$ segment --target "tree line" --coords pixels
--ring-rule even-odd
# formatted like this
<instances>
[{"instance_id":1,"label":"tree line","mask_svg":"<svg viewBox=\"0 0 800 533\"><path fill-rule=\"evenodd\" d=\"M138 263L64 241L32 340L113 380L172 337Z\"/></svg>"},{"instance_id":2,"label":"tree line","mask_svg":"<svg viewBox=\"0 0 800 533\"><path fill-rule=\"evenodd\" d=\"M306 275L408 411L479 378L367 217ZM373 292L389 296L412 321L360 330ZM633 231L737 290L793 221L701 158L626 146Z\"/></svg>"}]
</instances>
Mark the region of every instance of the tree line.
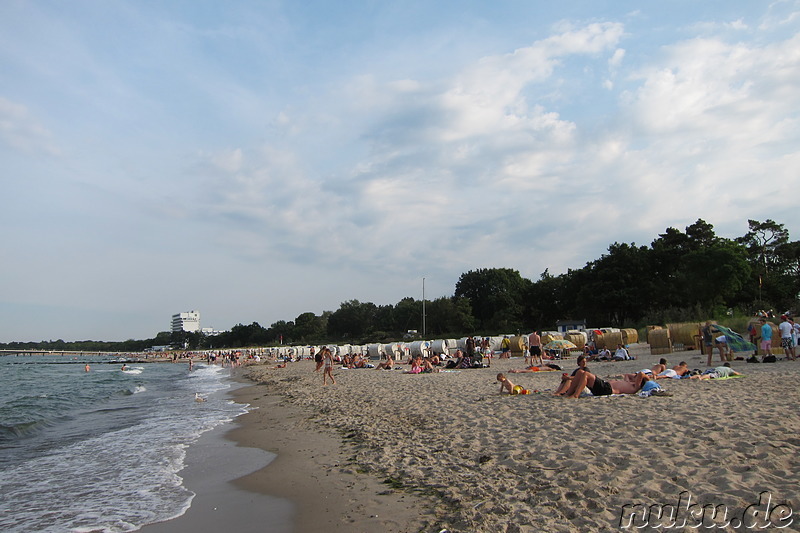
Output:
<instances>
[{"instance_id":1,"label":"tree line","mask_svg":"<svg viewBox=\"0 0 800 533\"><path fill-rule=\"evenodd\" d=\"M199 332L160 333L152 339L117 343L86 341L75 343L53 341L38 343L9 343L0 347L118 351L139 351L149 346L170 344L191 349L224 348L283 344L362 343L395 340L404 336L422 337L424 307L425 338L448 338L474 334L493 334L554 329L558 319L586 319L588 326L631 327L720 317L731 312L749 316L759 309L794 310L800 293L800 241L790 241L786 227L769 219L763 222L750 220L748 233L732 240L715 235L712 225L700 219L683 230L669 227L647 246L614 242L602 256L580 268L556 276L545 270L536 282L525 278L516 270L505 268L485 268L462 273L451 296L423 302L407 296L392 306L354 300L343 302L336 311L302 313L292 321L277 321L267 328L256 323L239 324L216 336L207 336Z\"/></svg>"}]
</instances>

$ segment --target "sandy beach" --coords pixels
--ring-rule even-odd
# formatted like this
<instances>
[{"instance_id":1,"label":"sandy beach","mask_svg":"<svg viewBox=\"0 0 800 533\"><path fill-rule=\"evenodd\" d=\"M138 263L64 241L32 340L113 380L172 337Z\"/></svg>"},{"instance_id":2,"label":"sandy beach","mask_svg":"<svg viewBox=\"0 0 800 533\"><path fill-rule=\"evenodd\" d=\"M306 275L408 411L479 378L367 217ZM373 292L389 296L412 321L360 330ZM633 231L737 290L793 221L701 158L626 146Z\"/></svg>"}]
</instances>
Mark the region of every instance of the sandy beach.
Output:
<instances>
[{"instance_id":1,"label":"sandy beach","mask_svg":"<svg viewBox=\"0 0 800 533\"><path fill-rule=\"evenodd\" d=\"M236 391L237 399L258 407L242 418L240 427L228 436L242 445L262 448L279 455L272 464L235 482L240 488L289 499L295 504L294 529L300 533L320 531L457 532L612 531L644 529L669 531L694 530L701 523L721 532L782 526L784 531L800 530L800 517L786 515L800 509L798 411L800 362L782 361L772 364L732 363L746 377L723 380L659 380L672 396L620 396L568 399L552 396L561 372L509 374L511 381L539 393L518 396L500 395L495 374L524 366L522 358L494 359L491 368L413 375L398 370L336 369L337 384L325 386L311 361L292 363L283 369L267 363L241 370L256 385ZM589 370L606 378L651 367L663 356L651 356L646 344L634 346L635 361L589 363ZM705 356L691 350L666 355L671 366L685 359L691 368L705 369ZM572 372L575 359L555 362Z\"/></svg>"}]
</instances>

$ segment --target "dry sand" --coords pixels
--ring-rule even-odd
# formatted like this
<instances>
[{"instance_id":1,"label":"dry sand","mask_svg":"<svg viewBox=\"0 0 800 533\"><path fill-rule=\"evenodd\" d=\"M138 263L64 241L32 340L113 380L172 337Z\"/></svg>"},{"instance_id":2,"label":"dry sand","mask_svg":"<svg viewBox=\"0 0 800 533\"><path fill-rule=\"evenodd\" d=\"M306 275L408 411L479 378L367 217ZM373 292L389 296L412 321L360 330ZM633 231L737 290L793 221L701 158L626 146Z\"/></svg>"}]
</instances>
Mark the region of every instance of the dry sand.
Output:
<instances>
[{"instance_id":1,"label":"dry sand","mask_svg":"<svg viewBox=\"0 0 800 533\"><path fill-rule=\"evenodd\" d=\"M780 512L799 511L800 445L798 414L800 361L760 364L732 363L746 377L719 381L661 380L672 396L649 397L623 396L564 399L546 392L521 396L499 395L496 373L523 366L522 358L494 359L491 368L419 375L373 369L335 370L337 384L325 386L310 360L279 369L268 363L243 371L257 385L237 391L238 399L256 406L232 437L244 445L261 447L278 454L276 462L236 483L243 488L289 498L296 504L295 526L300 533L320 531L451 532L620 531L639 510L631 526L649 524L651 530L678 531L698 525L698 507L678 510L677 521L644 512L649 506L689 504L724 506L712 525L715 531L740 531L766 525L767 517L752 512L762 510L769 495L773 525L785 525L784 531L800 531L800 515L778 522ZM645 344L636 346L637 361L589 363L590 370L603 378L650 367L662 356L651 356ZM508 375L513 382L529 389L551 390L557 386L561 372ZM705 368L705 357L694 351L666 355L671 366L685 359L691 368ZM571 372L575 359L558 362Z\"/></svg>"}]
</instances>

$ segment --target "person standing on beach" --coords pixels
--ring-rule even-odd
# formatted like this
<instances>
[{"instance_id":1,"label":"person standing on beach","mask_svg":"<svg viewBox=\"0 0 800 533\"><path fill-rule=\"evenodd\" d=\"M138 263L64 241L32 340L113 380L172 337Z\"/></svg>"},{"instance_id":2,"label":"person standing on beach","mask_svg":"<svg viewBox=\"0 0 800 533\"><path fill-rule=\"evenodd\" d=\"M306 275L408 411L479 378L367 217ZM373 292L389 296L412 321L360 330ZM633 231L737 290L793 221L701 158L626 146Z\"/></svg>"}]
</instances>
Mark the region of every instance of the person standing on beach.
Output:
<instances>
[{"instance_id":1,"label":"person standing on beach","mask_svg":"<svg viewBox=\"0 0 800 533\"><path fill-rule=\"evenodd\" d=\"M543 365L543 362L541 348L541 338L537 331L533 331L529 336L528 340L529 346L530 366L533 366L537 364Z\"/></svg>"},{"instance_id":2,"label":"person standing on beach","mask_svg":"<svg viewBox=\"0 0 800 533\"><path fill-rule=\"evenodd\" d=\"M792 325L792 337L794 346L797 347L798 345L798 340L800 337L800 325L790 317L789 321Z\"/></svg>"},{"instance_id":3,"label":"person standing on beach","mask_svg":"<svg viewBox=\"0 0 800 533\"><path fill-rule=\"evenodd\" d=\"M715 338L715 345L718 349L720 354L720 362L725 362L732 358L732 350L725 335L721 335Z\"/></svg>"},{"instance_id":4,"label":"person standing on beach","mask_svg":"<svg viewBox=\"0 0 800 533\"><path fill-rule=\"evenodd\" d=\"M792 336L793 326L786 314L781 315L781 322L779 326L779 329L781 337L781 345L788 360L796 360L795 349Z\"/></svg>"},{"instance_id":5,"label":"person standing on beach","mask_svg":"<svg viewBox=\"0 0 800 533\"><path fill-rule=\"evenodd\" d=\"M327 379L329 376L332 384L336 384L332 371L333 369L333 358L332 353L330 349L326 347L323 350L324 365L323 376L323 385L327 385Z\"/></svg>"},{"instance_id":6,"label":"person standing on beach","mask_svg":"<svg viewBox=\"0 0 800 533\"><path fill-rule=\"evenodd\" d=\"M484 357L489 360L489 365L491 364L491 360L493 355L490 346L490 342L488 337L483 337L480 344L480 351Z\"/></svg>"},{"instance_id":7,"label":"person standing on beach","mask_svg":"<svg viewBox=\"0 0 800 533\"><path fill-rule=\"evenodd\" d=\"M468 336L465 343L467 355L470 359L474 358L476 345L475 340L473 336Z\"/></svg>"},{"instance_id":8,"label":"person standing on beach","mask_svg":"<svg viewBox=\"0 0 800 533\"><path fill-rule=\"evenodd\" d=\"M761 329L761 342L760 344L761 348L765 353L765 355L770 355L772 349L771 345L772 339L772 329L771 325L767 323L766 318L760 318Z\"/></svg>"},{"instance_id":9,"label":"person standing on beach","mask_svg":"<svg viewBox=\"0 0 800 533\"><path fill-rule=\"evenodd\" d=\"M323 353L326 348L327 350L327 347L323 347L320 351L313 354L314 356L316 365L315 372L318 372L322 367L324 363L324 357ZM312 346L312 353L314 349Z\"/></svg>"},{"instance_id":10,"label":"person standing on beach","mask_svg":"<svg viewBox=\"0 0 800 533\"><path fill-rule=\"evenodd\" d=\"M500 358L510 358L510 353L511 343L508 336L504 336L501 342L501 354Z\"/></svg>"},{"instance_id":11,"label":"person standing on beach","mask_svg":"<svg viewBox=\"0 0 800 533\"><path fill-rule=\"evenodd\" d=\"M707 321L701 331L702 335L702 339L704 347L707 357L707 366L711 366L712 359L714 346L714 336L713 338L714 327L711 321Z\"/></svg>"}]
</instances>

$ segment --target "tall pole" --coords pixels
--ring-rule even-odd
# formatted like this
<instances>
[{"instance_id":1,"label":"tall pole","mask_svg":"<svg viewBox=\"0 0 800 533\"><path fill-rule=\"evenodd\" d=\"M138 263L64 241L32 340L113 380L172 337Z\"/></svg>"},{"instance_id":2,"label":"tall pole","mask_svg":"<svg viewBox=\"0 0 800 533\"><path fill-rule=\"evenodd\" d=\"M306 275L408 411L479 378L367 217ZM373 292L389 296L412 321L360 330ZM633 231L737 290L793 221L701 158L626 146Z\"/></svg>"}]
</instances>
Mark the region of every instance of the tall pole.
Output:
<instances>
[{"instance_id":1,"label":"tall pole","mask_svg":"<svg viewBox=\"0 0 800 533\"><path fill-rule=\"evenodd\" d=\"M426 324L425 301L425 276L422 279L422 323L423 339L426 335Z\"/></svg>"}]
</instances>

